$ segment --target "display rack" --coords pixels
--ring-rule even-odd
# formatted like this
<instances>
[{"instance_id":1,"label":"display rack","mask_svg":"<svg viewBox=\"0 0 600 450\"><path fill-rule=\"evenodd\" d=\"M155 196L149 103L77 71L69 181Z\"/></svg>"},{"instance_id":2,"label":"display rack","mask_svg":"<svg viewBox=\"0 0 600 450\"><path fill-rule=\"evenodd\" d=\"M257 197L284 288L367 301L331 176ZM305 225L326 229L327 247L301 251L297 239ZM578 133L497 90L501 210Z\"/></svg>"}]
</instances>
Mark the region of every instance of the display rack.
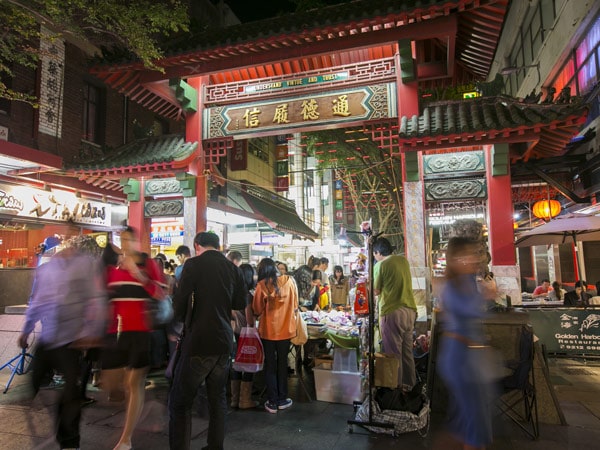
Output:
<instances>
[{"instance_id":1,"label":"display rack","mask_svg":"<svg viewBox=\"0 0 600 450\"><path fill-rule=\"evenodd\" d=\"M368 303L369 307L368 318L368 346L367 350L368 366L367 391L367 398L362 402L354 402L354 411L365 401L369 401L369 412L367 421L354 419L348 420L348 431L352 434L354 425L366 427L395 428L392 423L373 421L373 413L374 409L373 404L375 401L373 394L375 370L375 347L374 343L375 311L374 291L373 286L374 282L373 277L374 258L373 253L373 245L375 241L382 233L374 234L370 226L366 227L363 224L361 232L345 231L348 233L359 233L364 235L366 239L368 258Z\"/></svg>"}]
</instances>

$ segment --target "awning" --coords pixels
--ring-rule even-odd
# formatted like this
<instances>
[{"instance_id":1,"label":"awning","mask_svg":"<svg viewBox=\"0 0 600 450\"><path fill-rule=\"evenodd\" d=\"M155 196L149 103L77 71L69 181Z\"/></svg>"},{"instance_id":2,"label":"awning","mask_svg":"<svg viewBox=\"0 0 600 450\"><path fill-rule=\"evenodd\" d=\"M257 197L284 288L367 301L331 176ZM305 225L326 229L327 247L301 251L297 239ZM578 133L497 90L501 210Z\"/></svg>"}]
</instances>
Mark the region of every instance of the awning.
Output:
<instances>
[{"instance_id":1,"label":"awning","mask_svg":"<svg viewBox=\"0 0 600 450\"><path fill-rule=\"evenodd\" d=\"M272 228L284 232L300 236L312 240L318 237L318 233L314 231L299 217L294 208L292 202L278 195L262 189L250 186L242 190L242 196L260 219L266 223Z\"/></svg>"}]
</instances>

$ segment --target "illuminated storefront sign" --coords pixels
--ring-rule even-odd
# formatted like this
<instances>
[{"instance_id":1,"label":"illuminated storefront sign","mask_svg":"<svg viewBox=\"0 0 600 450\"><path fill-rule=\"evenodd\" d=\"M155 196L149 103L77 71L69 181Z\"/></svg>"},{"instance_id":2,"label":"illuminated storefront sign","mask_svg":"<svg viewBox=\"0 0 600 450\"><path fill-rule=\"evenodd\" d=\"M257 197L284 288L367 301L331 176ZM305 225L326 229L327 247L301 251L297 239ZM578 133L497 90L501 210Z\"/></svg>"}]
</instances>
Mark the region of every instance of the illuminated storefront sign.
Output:
<instances>
[{"instance_id":1,"label":"illuminated storefront sign","mask_svg":"<svg viewBox=\"0 0 600 450\"><path fill-rule=\"evenodd\" d=\"M22 186L16 186L0 184L0 214L10 215L18 217L69 222L81 224L111 226L111 208L110 204L79 198L73 193L67 191L55 190L48 191Z\"/></svg>"},{"instance_id":2,"label":"illuminated storefront sign","mask_svg":"<svg viewBox=\"0 0 600 450\"><path fill-rule=\"evenodd\" d=\"M298 97L280 99L244 104L231 105L208 108L204 111L204 122L203 137L208 138L215 138L227 136L239 136L268 131L279 133L296 128L322 127L324 125L397 117L395 84L391 83L377 85L361 87L347 90L308 94Z\"/></svg>"},{"instance_id":3,"label":"illuminated storefront sign","mask_svg":"<svg viewBox=\"0 0 600 450\"><path fill-rule=\"evenodd\" d=\"M440 225L446 225L451 224L458 220L468 219L472 219L480 221L484 219L484 213L466 213L464 214L453 214L433 215L429 215L428 220L429 225L433 226Z\"/></svg>"}]
</instances>

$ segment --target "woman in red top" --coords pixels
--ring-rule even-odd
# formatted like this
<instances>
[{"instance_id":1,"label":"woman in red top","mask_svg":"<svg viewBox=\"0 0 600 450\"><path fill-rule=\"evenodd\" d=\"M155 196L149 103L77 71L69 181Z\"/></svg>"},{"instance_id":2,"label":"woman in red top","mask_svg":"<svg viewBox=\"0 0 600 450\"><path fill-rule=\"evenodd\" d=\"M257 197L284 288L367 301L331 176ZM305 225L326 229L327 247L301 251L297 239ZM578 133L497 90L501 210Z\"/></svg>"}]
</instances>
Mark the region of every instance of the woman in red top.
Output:
<instances>
[{"instance_id":1,"label":"woman in red top","mask_svg":"<svg viewBox=\"0 0 600 450\"><path fill-rule=\"evenodd\" d=\"M102 371L105 388L112 392L117 383L123 382L127 395L127 403L125 424L121 437L114 450L131 450L131 437L143 408L145 392L145 378L150 362L150 336L151 328L148 322L148 298L163 298L164 281L163 276L155 262L140 250L140 243L134 228L129 227L120 234L123 257L118 266L107 266L107 283L110 299L109 315L107 335L107 344L102 359Z\"/></svg>"}]
</instances>

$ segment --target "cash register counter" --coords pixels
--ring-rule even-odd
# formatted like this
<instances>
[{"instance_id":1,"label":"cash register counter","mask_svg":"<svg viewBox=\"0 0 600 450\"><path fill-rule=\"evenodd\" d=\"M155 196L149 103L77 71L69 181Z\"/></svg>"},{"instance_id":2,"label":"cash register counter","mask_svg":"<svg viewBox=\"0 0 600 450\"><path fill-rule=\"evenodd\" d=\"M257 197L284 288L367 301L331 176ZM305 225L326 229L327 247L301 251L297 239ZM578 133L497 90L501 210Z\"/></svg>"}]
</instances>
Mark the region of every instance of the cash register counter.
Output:
<instances>
[{"instance_id":1,"label":"cash register counter","mask_svg":"<svg viewBox=\"0 0 600 450\"><path fill-rule=\"evenodd\" d=\"M528 310L520 309L512 309L505 312L492 313L490 317L485 320L485 326L490 345L499 351L505 361L519 360L519 343L521 328L531 323ZM540 423L557 424L567 424L555 394L550 378L549 371L543 356L541 346L536 341L535 348L534 373L537 397L539 419ZM447 394L444 386L436 371L437 351L439 347L441 328L440 324L443 323L443 313L438 313L434 311L432 315L432 337L430 355L430 365L428 369L428 395L430 395L432 411L447 411ZM535 324L532 330L537 333Z\"/></svg>"}]
</instances>

